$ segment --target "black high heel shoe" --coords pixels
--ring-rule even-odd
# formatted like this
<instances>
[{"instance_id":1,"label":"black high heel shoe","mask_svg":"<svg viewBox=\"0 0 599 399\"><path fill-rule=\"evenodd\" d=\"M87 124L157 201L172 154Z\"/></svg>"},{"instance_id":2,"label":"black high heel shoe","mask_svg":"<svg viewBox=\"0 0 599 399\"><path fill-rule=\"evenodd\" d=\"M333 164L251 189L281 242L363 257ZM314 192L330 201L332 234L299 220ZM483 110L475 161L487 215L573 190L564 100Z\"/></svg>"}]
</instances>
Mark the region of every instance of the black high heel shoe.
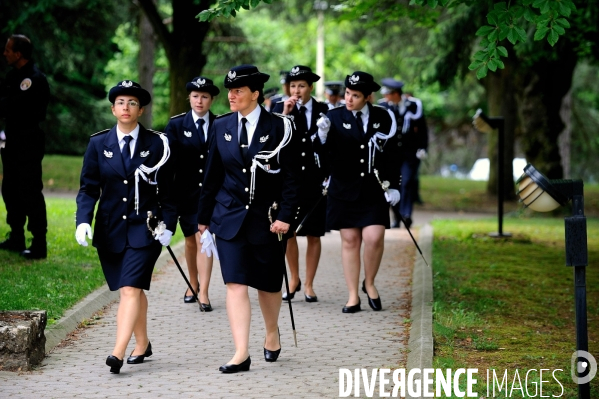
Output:
<instances>
[{"instance_id":1,"label":"black high heel shoe","mask_svg":"<svg viewBox=\"0 0 599 399\"><path fill-rule=\"evenodd\" d=\"M115 374L119 374L121 369L123 365L123 360L117 358L116 356L111 355L107 357L106 361L106 365L110 366L110 372Z\"/></svg>"},{"instance_id":2,"label":"black high heel shoe","mask_svg":"<svg viewBox=\"0 0 599 399\"><path fill-rule=\"evenodd\" d=\"M365 287L365 282L363 279L362 291L367 294L369 306L373 309L373 310L378 311L382 310L382 306L380 298L380 293L378 298L370 298Z\"/></svg>"},{"instance_id":3,"label":"black high heel shoe","mask_svg":"<svg viewBox=\"0 0 599 399\"><path fill-rule=\"evenodd\" d=\"M203 312L211 312L213 309L210 303L206 304L200 302L200 310Z\"/></svg>"},{"instance_id":4,"label":"black high heel shoe","mask_svg":"<svg viewBox=\"0 0 599 399\"><path fill-rule=\"evenodd\" d=\"M148 341L148 345L143 355L135 355L137 356L130 355L127 359L127 364L140 364L144 362L145 357L149 357L153 354L152 351L151 343L149 342Z\"/></svg>"},{"instance_id":5,"label":"black high heel shoe","mask_svg":"<svg viewBox=\"0 0 599 399\"><path fill-rule=\"evenodd\" d=\"M239 364L226 364L224 365L219 367L219 371L223 372L224 373L235 373L243 371L249 371L250 368L251 360L249 356L246 360Z\"/></svg>"},{"instance_id":6,"label":"black high heel shoe","mask_svg":"<svg viewBox=\"0 0 599 399\"><path fill-rule=\"evenodd\" d=\"M316 295L312 296L305 294L305 301L310 303L317 302L318 302L318 299Z\"/></svg>"},{"instance_id":7,"label":"black high heel shoe","mask_svg":"<svg viewBox=\"0 0 599 399\"><path fill-rule=\"evenodd\" d=\"M186 295L189 288L187 288L184 294L184 299L183 297L184 303L194 303L196 302L196 298L193 294L193 292L192 291L192 295ZM198 282L198 288L197 293L199 296L199 284Z\"/></svg>"},{"instance_id":8,"label":"black high heel shoe","mask_svg":"<svg viewBox=\"0 0 599 399\"><path fill-rule=\"evenodd\" d=\"M359 301L357 305L349 306L344 306L342 310L343 313L355 313L359 311L361 311L361 302L359 298Z\"/></svg>"},{"instance_id":9,"label":"black high heel shoe","mask_svg":"<svg viewBox=\"0 0 599 399\"><path fill-rule=\"evenodd\" d=\"M265 361L270 362L275 362L278 358L280 354L281 350L280 337L280 332L278 329L279 340L279 344L280 348L277 350L273 351L269 350L264 347L264 355Z\"/></svg>"},{"instance_id":10,"label":"black high heel shoe","mask_svg":"<svg viewBox=\"0 0 599 399\"><path fill-rule=\"evenodd\" d=\"M287 293L287 292L282 295L282 300L286 300L285 301L289 299L290 300L294 298L295 293L300 291L301 289L301 281L300 279L299 283L294 292L290 293Z\"/></svg>"}]
</instances>

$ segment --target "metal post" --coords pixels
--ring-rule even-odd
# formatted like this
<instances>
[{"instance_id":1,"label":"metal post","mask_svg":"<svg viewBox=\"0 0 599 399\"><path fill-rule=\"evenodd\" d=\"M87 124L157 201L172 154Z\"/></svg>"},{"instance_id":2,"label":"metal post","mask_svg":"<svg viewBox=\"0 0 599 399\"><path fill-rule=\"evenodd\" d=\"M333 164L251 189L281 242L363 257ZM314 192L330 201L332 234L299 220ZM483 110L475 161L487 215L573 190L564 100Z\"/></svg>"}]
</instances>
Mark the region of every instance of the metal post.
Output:
<instances>
[{"instance_id":1,"label":"metal post","mask_svg":"<svg viewBox=\"0 0 599 399\"><path fill-rule=\"evenodd\" d=\"M320 101L324 101L324 89L325 73L324 69L325 61L325 23L324 12L328 7L327 1L318 0L314 2L314 7L317 11L318 20L317 31L317 41L316 64L316 74L320 76L320 80L316 82L316 98Z\"/></svg>"},{"instance_id":2,"label":"metal post","mask_svg":"<svg viewBox=\"0 0 599 399\"><path fill-rule=\"evenodd\" d=\"M574 266L574 276L576 332L576 345L577 351L584 351L588 352L588 335L587 316L586 293L586 267L588 264L588 255L586 225L586 218L584 214L583 183L579 180L572 182L573 195L572 198L572 217L565 217L566 253L566 266ZM590 383L578 384L578 399L590 399ZM577 359L577 362L582 361L583 363L587 359Z\"/></svg>"},{"instance_id":3,"label":"metal post","mask_svg":"<svg viewBox=\"0 0 599 399\"><path fill-rule=\"evenodd\" d=\"M511 237L511 233L503 233L503 222L504 188L504 167L505 163L504 156L505 149L504 136L504 117L494 117L489 119L493 122L493 126L498 129L498 173L497 190L498 202L497 206L498 220L498 232L489 233L489 236L496 238Z\"/></svg>"}]
</instances>

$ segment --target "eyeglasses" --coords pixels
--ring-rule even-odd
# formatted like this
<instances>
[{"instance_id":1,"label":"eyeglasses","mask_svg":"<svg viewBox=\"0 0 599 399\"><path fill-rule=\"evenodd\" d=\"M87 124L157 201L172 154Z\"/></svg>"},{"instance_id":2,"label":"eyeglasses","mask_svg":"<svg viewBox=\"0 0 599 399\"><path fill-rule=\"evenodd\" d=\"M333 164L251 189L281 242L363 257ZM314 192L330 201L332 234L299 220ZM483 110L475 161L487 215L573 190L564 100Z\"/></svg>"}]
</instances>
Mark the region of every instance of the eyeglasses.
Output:
<instances>
[{"instance_id":1,"label":"eyeglasses","mask_svg":"<svg viewBox=\"0 0 599 399\"><path fill-rule=\"evenodd\" d=\"M124 107L125 105L126 104L131 107L137 107L140 105L139 102L132 100L130 100L126 102L123 100L121 100L116 102L115 101L115 105L120 107Z\"/></svg>"}]
</instances>

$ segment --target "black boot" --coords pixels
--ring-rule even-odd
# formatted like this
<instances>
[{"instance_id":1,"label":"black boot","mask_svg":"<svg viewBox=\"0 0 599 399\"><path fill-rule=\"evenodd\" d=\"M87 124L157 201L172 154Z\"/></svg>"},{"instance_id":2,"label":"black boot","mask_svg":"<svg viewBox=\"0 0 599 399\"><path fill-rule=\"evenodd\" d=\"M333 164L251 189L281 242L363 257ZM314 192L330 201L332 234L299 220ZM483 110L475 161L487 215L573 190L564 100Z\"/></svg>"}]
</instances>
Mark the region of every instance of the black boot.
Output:
<instances>
[{"instance_id":1,"label":"black boot","mask_svg":"<svg viewBox=\"0 0 599 399\"><path fill-rule=\"evenodd\" d=\"M26 247L25 244L25 238L23 230L19 233L14 230L8 234L8 238L4 241L0 243L0 249L18 252L24 251Z\"/></svg>"},{"instance_id":2,"label":"black boot","mask_svg":"<svg viewBox=\"0 0 599 399\"><path fill-rule=\"evenodd\" d=\"M27 259L45 259L47 256L47 245L46 238L45 234L43 235L34 235L31 246L23 251L22 251L20 255Z\"/></svg>"}]
</instances>

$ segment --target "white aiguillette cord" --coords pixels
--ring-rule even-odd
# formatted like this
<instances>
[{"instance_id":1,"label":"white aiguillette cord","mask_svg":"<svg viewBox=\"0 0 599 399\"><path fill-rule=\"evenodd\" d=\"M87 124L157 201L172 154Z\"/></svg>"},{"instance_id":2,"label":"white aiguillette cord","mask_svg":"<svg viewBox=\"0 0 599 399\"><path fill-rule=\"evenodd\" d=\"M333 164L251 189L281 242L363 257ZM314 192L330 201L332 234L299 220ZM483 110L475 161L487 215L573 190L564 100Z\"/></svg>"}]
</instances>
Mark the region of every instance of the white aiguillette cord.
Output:
<instances>
[{"instance_id":1,"label":"white aiguillette cord","mask_svg":"<svg viewBox=\"0 0 599 399\"><path fill-rule=\"evenodd\" d=\"M141 164L135 171L135 206L136 214L139 214L139 190L138 186L139 182L139 176L141 176L145 181L151 185L157 185L157 174L160 167L166 163L170 156L170 149L168 143L168 139L165 134L159 134L159 136L163 142L163 154L160 160L154 167L150 168L145 165ZM153 182L149 175L156 170L155 179Z\"/></svg>"},{"instance_id":2,"label":"white aiguillette cord","mask_svg":"<svg viewBox=\"0 0 599 399\"><path fill-rule=\"evenodd\" d=\"M391 110L387 110L387 111L391 117L392 122L390 132L389 134L385 134L380 132L376 132L370 139L368 143L369 150L368 173L371 173L371 169L374 162L376 151L377 150L381 152L383 151L382 147L378 146L377 139L385 140L385 141L389 139L395 135L397 128L397 124L394 116Z\"/></svg>"},{"instance_id":3,"label":"white aiguillette cord","mask_svg":"<svg viewBox=\"0 0 599 399\"><path fill-rule=\"evenodd\" d=\"M251 171L250 194L250 205L254 196L256 185L255 181L256 167L260 167L264 171L268 173L275 174L280 172L280 169L275 170L271 170L269 165L264 165L258 160L267 160L274 157L275 155L279 155L281 149L291 142L292 132L292 128L291 121L284 115L273 113L275 115L282 117L285 126L284 137L275 149L271 151L261 151L253 157L252 162Z\"/></svg>"}]
</instances>

